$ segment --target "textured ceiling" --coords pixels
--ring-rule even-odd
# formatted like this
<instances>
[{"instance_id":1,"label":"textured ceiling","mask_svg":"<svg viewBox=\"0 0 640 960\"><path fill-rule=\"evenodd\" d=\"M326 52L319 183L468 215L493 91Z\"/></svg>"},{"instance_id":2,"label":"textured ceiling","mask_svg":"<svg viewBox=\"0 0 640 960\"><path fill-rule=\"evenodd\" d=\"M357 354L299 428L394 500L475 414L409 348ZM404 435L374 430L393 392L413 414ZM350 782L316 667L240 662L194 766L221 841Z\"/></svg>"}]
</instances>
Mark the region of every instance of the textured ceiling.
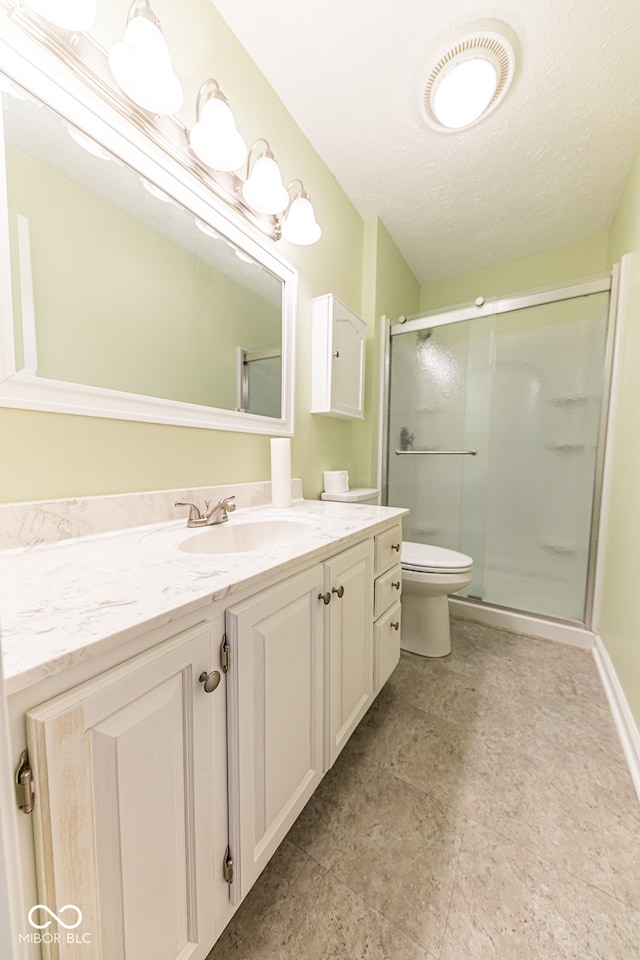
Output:
<instances>
[{"instance_id":1,"label":"textured ceiling","mask_svg":"<svg viewBox=\"0 0 640 960\"><path fill-rule=\"evenodd\" d=\"M425 283L505 262L601 233L608 230L640 136L640 0L496 0L491 6L482 0L328 0L318 3L308 0L212 0L364 219L379 215L420 282ZM477 126L453 135L431 130L421 121L417 98L434 54L466 25L490 16L506 22L517 35L520 48L515 82L501 106ZM304 181L312 195L314 184Z\"/></svg>"}]
</instances>

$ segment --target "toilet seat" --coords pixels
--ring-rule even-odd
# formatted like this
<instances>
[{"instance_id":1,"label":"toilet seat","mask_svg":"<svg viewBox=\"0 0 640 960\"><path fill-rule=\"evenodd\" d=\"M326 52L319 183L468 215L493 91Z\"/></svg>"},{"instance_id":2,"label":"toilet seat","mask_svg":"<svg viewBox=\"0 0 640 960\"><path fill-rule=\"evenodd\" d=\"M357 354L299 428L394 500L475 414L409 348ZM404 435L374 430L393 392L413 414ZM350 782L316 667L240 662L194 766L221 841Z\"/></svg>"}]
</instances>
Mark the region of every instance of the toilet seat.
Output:
<instances>
[{"instance_id":1,"label":"toilet seat","mask_svg":"<svg viewBox=\"0 0 640 960\"><path fill-rule=\"evenodd\" d=\"M440 574L462 573L471 571L473 564L472 558L467 555L446 548L403 540L401 557L402 569L409 571Z\"/></svg>"}]
</instances>

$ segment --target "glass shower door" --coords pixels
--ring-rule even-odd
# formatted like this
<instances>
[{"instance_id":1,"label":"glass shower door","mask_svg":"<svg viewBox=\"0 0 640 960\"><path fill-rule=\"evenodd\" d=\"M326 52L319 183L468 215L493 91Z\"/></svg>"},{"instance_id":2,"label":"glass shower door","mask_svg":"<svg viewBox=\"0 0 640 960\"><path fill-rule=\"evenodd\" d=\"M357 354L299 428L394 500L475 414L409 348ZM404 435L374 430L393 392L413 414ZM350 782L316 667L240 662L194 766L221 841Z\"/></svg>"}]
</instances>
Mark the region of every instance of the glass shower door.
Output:
<instances>
[{"instance_id":1,"label":"glass shower door","mask_svg":"<svg viewBox=\"0 0 640 960\"><path fill-rule=\"evenodd\" d=\"M464 595L482 597L488 443L490 406L487 401L485 383L492 363L491 352L494 316L486 316L470 322L459 322L401 332L390 339L390 391L388 436L387 503L409 507L411 513L405 518L403 534L405 539L461 551L474 558L474 578Z\"/></svg>"},{"instance_id":2,"label":"glass shower door","mask_svg":"<svg viewBox=\"0 0 640 960\"><path fill-rule=\"evenodd\" d=\"M501 606L571 620L585 620L598 447L602 409L609 295L607 291L508 309L515 301L496 301L494 314L448 323L437 317L412 320L406 331L396 326L390 338L387 503L410 507L404 528L405 539L451 548L470 555L474 561L474 579L463 595Z\"/></svg>"}]
</instances>

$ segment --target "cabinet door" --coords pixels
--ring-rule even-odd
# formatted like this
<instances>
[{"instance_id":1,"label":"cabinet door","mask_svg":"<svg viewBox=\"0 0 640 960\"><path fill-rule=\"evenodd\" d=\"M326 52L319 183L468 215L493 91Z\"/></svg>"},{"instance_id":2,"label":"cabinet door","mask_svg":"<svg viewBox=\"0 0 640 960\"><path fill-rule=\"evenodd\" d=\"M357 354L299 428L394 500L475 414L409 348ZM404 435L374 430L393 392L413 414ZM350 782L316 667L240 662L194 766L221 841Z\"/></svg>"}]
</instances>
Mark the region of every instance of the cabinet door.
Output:
<instances>
[{"instance_id":1,"label":"cabinet door","mask_svg":"<svg viewBox=\"0 0 640 960\"><path fill-rule=\"evenodd\" d=\"M350 417L363 417L365 340L365 324L336 300L334 302L331 406L334 411Z\"/></svg>"},{"instance_id":2,"label":"cabinet door","mask_svg":"<svg viewBox=\"0 0 640 960\"><path fill-rule=\"evenodd\" d=\"M73 904L83 915L72 936L60 928L60 943L51 943L49 957L107 960L195 960L206 956L215 939L212 792L212 705L215 697L224 697L224 684L208 695L197 677L212 666L212 624L203 624L27 713L29 751L36 782L35 829L40 901L56 914ZM61 918L76 920L68 910Z\"/></svg>"},{"instance_id":3,"label":"cabinet door","mask_svg":"<svg viewBox=\"0 0 640 960\"><path fill-rule=\"evenodd\" d=\"M376 695L392 674L400 659L401 619L401 606L399 600L381 617L374 623L374 688Z\"/></svg>"},{"instance_id":4,"label":"cabinet door","mask_svg":"<svg viewBox=\"0 0 640 960\"><path fill-rule=\"evenodd\" d=\"M331 294L313 299L312 380L312 400L311 413L322 413L342 418L364 418L364 388L366 324Z\"/></svg>"},{"instance_id":5,"label":"cabinet door","mask_svg":"<svg viewBox=\"0 0 640 960\"><path fill-rule=\"evenodd\" d=\"M229 710L229 763L231 848L237 865L231 895L243 899L319 783L323 775L322 726L323 704L323 604L319 596L322 586L322 566L317 566L227 610L227 638L231 648L231 665L228 676Z\"/></svg>"},{"instance_id":6,"label":"cabinet door","mask_svg":"<svg viewBox=\"0 0 640 960\"><path fill-rule=\"evenodd\" d=\"M327 629L328 681L327 765L332 765L371 703L373 696L373 543L368 540L344 551L325 565L325 590L330 591L332 599L328 608Z\"/></svg>"}]
</instances>

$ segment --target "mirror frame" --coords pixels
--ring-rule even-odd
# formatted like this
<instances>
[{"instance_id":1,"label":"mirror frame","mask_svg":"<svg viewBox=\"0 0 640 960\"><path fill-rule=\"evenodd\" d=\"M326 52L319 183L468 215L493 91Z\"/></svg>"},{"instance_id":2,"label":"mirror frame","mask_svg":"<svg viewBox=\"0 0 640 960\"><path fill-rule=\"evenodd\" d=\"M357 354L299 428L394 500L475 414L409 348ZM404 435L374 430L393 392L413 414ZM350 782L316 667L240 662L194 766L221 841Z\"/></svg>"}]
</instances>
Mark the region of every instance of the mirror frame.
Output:
<instances>
[{"instance_id":1,"label":"mirror frame","mask_svg":"<svg viewBox=\"0 0 640 960\"><path fill-rule=\"evenodd\" d=\"M114 419L130 420L279 436L294 435L294 383L298 272L266 244L264 238L230 206L208 189L204 183L93 93L90 89L39 48L17 36L10 43L0 39L1 74L21 86L112 153L248 255L282 282L282 341L281 418L276 418L37 377L16 369L6 177L4 169L4 128L0 121L0 147L2 170L0 177L0 406Z\"/></svg>"}]
</instances>

